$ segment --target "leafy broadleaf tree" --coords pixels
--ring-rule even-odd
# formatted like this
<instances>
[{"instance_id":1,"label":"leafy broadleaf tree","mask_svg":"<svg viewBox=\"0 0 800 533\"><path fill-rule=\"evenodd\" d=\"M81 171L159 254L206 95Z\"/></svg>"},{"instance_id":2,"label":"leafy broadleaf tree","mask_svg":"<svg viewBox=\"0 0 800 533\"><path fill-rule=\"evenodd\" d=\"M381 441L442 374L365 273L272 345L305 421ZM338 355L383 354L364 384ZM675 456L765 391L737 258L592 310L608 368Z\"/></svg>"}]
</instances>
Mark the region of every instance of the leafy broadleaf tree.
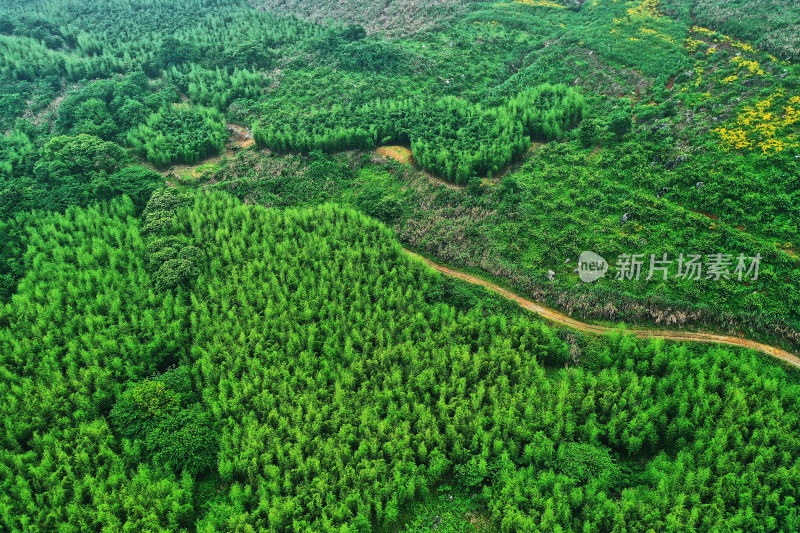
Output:
<instances>
[{"instance_id":1,"label":"leafy broadleaf tree","mask_svg":"<svg viewBox=\"0 0 800 533\"><path fill-rule=\"evenodd\" d=\"M81 134L76 136L58 136L51 139L41 150L39 159L34 168L34 173L46 192L46 199L41 203L51 209L64 209L71 205L85 205L91 201L101 198L106 198L130 188L130 183L119 189L110 178L131 161L128 153L118 145L87 134ZM146 183L140 186L147 189Z\"/></svg>"}]
</instances>

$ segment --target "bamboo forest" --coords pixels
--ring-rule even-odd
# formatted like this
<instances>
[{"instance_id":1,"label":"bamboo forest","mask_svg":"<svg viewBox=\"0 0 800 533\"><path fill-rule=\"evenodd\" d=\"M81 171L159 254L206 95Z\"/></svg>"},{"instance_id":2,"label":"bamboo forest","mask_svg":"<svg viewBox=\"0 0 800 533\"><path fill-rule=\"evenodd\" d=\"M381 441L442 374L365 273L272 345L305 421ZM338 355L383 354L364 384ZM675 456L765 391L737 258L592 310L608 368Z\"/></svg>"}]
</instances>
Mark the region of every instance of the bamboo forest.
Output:
<instances>
[{"instance_id":1,"label":"bamboo forest","mask_svg":"<svg viewBox=\"0 0 800 533\"><path fill-rule=\"evenodd\" d=\"M800 5L790 0L385 0L2 0L0 15L0 531L27 532L650 533L662 532L793 533L800 529Z\"/></svg>"}]
</instances>

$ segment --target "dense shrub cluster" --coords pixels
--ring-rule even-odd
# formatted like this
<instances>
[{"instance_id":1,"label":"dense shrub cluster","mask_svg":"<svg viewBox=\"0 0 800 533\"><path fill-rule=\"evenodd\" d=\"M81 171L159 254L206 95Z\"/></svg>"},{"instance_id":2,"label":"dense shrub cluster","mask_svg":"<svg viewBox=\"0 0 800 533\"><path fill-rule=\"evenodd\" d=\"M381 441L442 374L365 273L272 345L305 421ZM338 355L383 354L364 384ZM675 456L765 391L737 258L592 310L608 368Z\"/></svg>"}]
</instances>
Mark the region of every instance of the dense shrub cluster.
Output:
<instances>
[{"instance_id":1,"label":"dense shrub cluster","mask_svg":"<svg viewBox=\"0 0 800 533\"><path fill-rule=\"evenodd\" d=\"M429 169L449 180L464 184L472 176L485 176L494 174L526 151L532 138L548 141L561 138L567 129L579 122L584 106L583 98L574 90L561 85L554 86L546 84L521 92L502 106L487 109L453 97L422 105L409 101L378 101L363 107L336 107L330 110L319 110L266 119L254 128L254 136L258 144L277 150L305 152L314 149L337 151L354 148L372 148L378 145L391 143L410 144L416 160L423 168Z\"/></svg>"},{"instance_id":2,"label":"dense shrub cluster","mask_svg":"<svg viewBox=\"0 0 800 533\"><path fill-rule=\"evenodd\" d=\"M149 116L146 122L128 133L127 139L135 151L160 168L176 162L183 163L195 163L206 157L218 154L223 150L228 135L224 117L220 112L210 108L180 104L165 107Z\"/></svg>"}]
</instances>

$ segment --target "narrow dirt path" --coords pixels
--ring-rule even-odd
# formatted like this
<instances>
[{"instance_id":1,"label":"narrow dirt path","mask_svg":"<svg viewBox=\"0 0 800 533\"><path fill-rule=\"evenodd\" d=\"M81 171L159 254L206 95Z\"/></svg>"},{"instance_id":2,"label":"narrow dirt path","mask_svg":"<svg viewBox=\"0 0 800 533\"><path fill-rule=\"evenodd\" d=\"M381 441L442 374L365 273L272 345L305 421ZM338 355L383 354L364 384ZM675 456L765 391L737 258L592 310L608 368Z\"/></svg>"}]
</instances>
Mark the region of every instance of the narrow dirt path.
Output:
<instances>
[{"instance_id":1,"label":"narrow dirt path","mask_svg":"<svg viewBox=\"0 0 800 533\"><path fill-rule=\"evenodd\" d=\"M385 158L394 160L414 167L432 183L435 185L441 185L454 190L466 188L464 186L448 182L434 175L430 172L416 167L412 152L408 147L402 146L383 146L376 149L375 153Z\"/></svg>"},{"instance_id":2,"label":"narrow dirt path","mask_svg":"<svg viewBox=\"0 0 800 533\"><path fill-rule=\"evenodd\" d=\"M404 249L405 253L420 260L441 273L470 283L479 285L507 299L515 302L523 308L539 315L557 324L583 332L599 335L614 332L615 328L581 322L552 309L524 298L495 284L473 275L449 268L434 262L409 250ZM663 330L631 329L626 332L638 338L660 338L672 341L714 343L744 347L764 353L800 369L800 359L795 355L781 349L743 338L697 332L687 332Z\"/></svg>"}]
</instances>

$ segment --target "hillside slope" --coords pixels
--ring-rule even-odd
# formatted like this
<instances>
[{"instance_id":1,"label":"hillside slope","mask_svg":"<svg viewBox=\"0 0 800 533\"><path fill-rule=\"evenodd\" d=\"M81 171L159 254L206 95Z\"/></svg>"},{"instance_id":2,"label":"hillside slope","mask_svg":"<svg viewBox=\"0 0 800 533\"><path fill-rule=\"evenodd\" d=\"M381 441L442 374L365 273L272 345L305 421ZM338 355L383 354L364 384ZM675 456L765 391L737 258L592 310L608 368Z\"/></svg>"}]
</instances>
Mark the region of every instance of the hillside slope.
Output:
<instances>
[{"instance_id":1,"label":"hillside slope","mask_svg":"<svg viewBox=\"0 0 800 533\"><path fill-rule=\"evenodd\" d=\"M747 0L735 2L720 2L712 0L664 0L661 5L665 12L678 16L685 20L726 33L747 41L784 59L796 61L800 56L800 37L797 30L800 25L800 5L792 0Z\"/></svg>"},{"instance_id":2,"label":"hillside slope","mask_svg":"<svg viewBox=\"0 0 800 533\"><path fill-rule=\"evenodd\" d=\"M369 35L377 33L389 37L397 37L410 35L419 32L435 30L451 19L467 12L469 4L476 3L477 0L439 0L435 2L428 2L420 0L388 0L377 2L366 0L326 0L310 2L303 0L247 0L253 7L277 13L291 14L312 22L322 22L335 21L346 24L356 24L363 27Z\"/></svg>"}]
</instances>

